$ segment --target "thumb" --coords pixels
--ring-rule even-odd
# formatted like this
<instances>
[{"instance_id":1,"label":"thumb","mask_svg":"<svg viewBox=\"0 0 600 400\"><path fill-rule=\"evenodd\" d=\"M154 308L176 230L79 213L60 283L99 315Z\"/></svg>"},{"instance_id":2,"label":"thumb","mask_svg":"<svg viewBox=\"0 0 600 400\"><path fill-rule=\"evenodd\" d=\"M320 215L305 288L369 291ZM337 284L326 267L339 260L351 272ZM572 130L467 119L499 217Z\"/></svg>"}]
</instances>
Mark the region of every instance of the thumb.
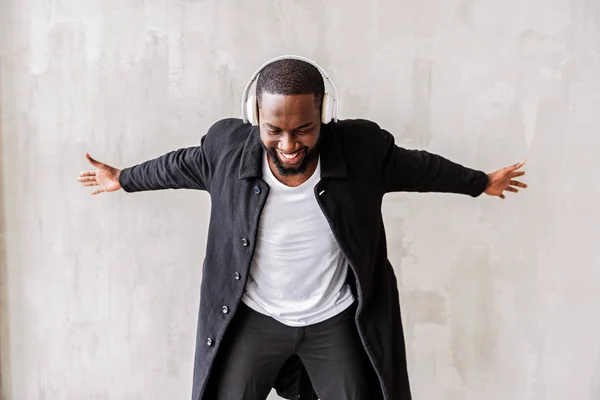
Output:
<instances>
[{"instance_id":1,"label":"thumb","mask_svg":"<svg viewBox=\"0 0 600 400\"><path fill-rule=\"evenodd\" d=\"M88 161L91 164L97 168L99 168L99 169L104 167L104 164L92 158L89 154L90 153L86 153L85 156Z\"/></svg>"}]
</instances>

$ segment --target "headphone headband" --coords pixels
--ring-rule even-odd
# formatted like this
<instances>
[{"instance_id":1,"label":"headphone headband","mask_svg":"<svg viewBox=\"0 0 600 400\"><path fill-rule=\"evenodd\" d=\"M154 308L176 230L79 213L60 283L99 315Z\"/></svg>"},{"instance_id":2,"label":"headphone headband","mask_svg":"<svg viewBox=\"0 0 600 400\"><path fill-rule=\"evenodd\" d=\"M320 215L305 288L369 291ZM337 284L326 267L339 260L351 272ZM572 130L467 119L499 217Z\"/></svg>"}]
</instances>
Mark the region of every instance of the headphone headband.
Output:
<instances>
[{"instance_id":1,"label":"headphone headband","mask_svg":"<svg viewBox=\"0 0 600 400\"><path fill-rule=\"evenodd\" d=\"M337 91L333 82L324 70L315 62L305 57L294 55L284 55L273 58L265 63L254 73L244 89L242 97L241 108L244 123L248 123L247 108L247 102L250 88L262 70L270 64L280 60L287 59L304 61L312 65L317 68L323 77L324 85L325 87L327 81L333 90L333 101L334 105L333 116L333 121L337 121L338 109L337 98Z\"/></svg>"}]
</instances>

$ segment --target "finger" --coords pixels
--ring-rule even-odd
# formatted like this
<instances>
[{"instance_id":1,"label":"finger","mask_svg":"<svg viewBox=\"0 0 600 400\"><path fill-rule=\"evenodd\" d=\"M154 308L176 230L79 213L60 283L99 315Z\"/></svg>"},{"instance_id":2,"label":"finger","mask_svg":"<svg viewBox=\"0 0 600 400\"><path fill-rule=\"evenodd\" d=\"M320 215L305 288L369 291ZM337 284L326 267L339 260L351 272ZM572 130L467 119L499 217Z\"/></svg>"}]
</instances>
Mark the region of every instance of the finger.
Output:
<instances>
[{"instance_id":1,"label":"finger","mask_svg":"<svg viewBox=\"0 0 600 400\"><path fill-rule=\"evenodd\" d=\"M518 181L512 180L511 180L509 184L512 186L515 186L523 188L527 188L527 184Z\"/></svg>"},{"instance_id":2,"label":"finger","mask_svg":"<svg viewBox=\"0 0 600 400\"><path fill-rule=\"evenodd\" d=\"M505 189L505 190L510 192L517 193L518 193L518 189L514 188L510 186Z\"/></svg>"},{"instance_id":3,"label":"finger","mask_svg":"<svg viewBox=\"0 0 600 400\"><path fill-rule=\"evenodd\" d=\"M83 181L82 186L97 186L100 184L95 181L91 181L89 182L84 182Z\"/></svg>"},{"instance_id":4,"label":"finger","mask_svg":"<svg viewBox=\"0 0 600 400\"><path fill-rule=\"evenodd\" d=\"M90 153L86 153L85 156L89 162L93 165L98 168L102 168L104 165L104 164L92 158L89 154Z\"/></svg>"},{"instance_id":5,"label":"finger","mask_svg":"<svg viewBox=\"0 0 600 400\"><path fill-rule=\"evenodd\" d=\"M502 194L500 194L499 197L504 200L505 198L506 197Z\"/></svg>"},{"instance_id":6,"label":"finger","mask_svg":"<svg viewBox=\"0 0 600 400\"><path fill-rule=\"evenodd\" d=\"M94 176L96 175L96 171L85 171L81 172L79 176L81 177L88 176Z\"/></svg>"},{"instance_id":7,"label":"finger","mask_svg":"<svg viewBox=\"0 0 600 400\"><path fill-rule=\"evenodd\" d=\"M91 193L93 195L94 195L104 192L105 190L101 188L100 188L96 190Z\"/></svg>"},{"instance_id":8,"label":"finger","mask_svg":"<svg viewBox=\"0 0 600 400\"><path fill-rule=\"evenodd\" d=\"M514 171L520 168L524 165L526 161L524 161L526 160L522 161L511 166L510 168L513 172Z\"/></svg>"},{"instance_id":9,"label":"finger","mask_svg":"<svg viewBox=\"0 0 600 400\"><path fill-rule=\"evenodd\" d=\"M516 172L511 172L511 174L510 174L512 178L517 177L519 177L525 175L525 171L518 171Z\"/></svg>"},{"instance_id":10,"label":"finger","mask_svg":"<svg viewBox=\"0 0 600 400\"><path fill-rule=\"evenodd\" d=\"M80 182L96 181L96 176L84 176L86 177L80 177L76 179Z\"/></svg>"}]
</instances>

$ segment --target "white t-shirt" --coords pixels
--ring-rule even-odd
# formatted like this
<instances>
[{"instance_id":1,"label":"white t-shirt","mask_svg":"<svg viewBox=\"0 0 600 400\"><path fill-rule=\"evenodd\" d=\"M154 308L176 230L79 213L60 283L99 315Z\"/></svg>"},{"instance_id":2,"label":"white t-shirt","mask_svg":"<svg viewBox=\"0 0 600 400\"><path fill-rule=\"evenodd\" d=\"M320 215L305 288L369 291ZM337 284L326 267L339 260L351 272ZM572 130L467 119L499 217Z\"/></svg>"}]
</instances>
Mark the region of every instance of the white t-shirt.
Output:
<instances>
[{"instance_id":1,"label":"white t-shirt","mask_svg":"<svg viewBox=\"0 0 600 400\"><path fill-rule=\"evenodd\" d=\"M351 305L355 300L349 284L346 283L348 264L335 239L328 223L315 198L314 188L320 179L320 159L314 173L308 180L298 187L289 187L277 180L270 169L265 152L263 162L263 178L270 188L269 194L260 219L255 251L251 266L245 293L242 300L247 306L260 313L267 315L288 326L304 326L321 322L338 314Z\"/></svg>"}]
</instances>

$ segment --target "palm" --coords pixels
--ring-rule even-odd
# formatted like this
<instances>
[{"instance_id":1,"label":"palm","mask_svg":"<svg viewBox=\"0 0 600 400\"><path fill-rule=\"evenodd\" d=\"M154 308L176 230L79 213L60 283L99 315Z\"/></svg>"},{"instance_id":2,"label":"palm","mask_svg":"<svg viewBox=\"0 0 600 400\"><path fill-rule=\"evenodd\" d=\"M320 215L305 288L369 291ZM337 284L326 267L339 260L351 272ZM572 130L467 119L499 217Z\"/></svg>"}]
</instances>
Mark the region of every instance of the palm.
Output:
<instances>
[{"instance_id":1,"label":"palm","mask_svg":"<svg viewBox=\"0 0 600 400\"><path fill-rule=\"evenodd\" d=\"M120 170L95 160L88 154L86 152L86 158L92 165L96 167L96 170L92 170L81 172L78 180L84 186L99 186L92 194L96 194L104 192L112 192L121 189L121 186L119 182L119 176Z\"/></svg>"},{"instance_id":2,"label":"palm","mask_svg":"<svg viewBox=\"0 0 600 400\"><path fill-rule=\"evenodd\" d=\"M526 184L514 179L516 178L525 175L525 171L517 171L523 166L525 162L520 162L509 167L503 168L487 175L489 179L487 188L485 189L485 193L491 196L497 196L503 199L505 198L504 191L516 193L520 190L516 188L527 188Z\"/></svg>"},{"instance_id":3,"label":"palm","mask_svg":"<svg viewBox=\"0 0 600 400\"><path fill-rule=\"evenodd\" d=\"M116 173L110 167L106 169L100 169L96 171L96 179L100 188L108 192L117 190L120 188L118 182L116 179Z\"/></svg>"}]
</instances>

